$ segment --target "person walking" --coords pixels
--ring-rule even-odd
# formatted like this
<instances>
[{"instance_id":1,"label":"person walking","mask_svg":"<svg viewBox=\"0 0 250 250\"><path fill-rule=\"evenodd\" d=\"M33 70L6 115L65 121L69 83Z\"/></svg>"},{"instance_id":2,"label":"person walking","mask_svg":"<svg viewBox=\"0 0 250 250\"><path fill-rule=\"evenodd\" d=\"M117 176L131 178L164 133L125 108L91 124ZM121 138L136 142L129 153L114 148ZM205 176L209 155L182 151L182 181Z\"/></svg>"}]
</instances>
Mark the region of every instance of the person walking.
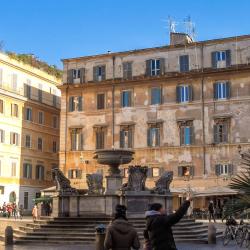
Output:
<instances>
[{"instance_id":1,"label":"person walking","mask_svg":"<svg viewBox=\"0 0 250 250\"><path fill-rule=\"evenodd\" d=\"M19 215L19 217L22 221L23 217L23 211L24 209L22 204L20 204L18 209Z\"/></svg>"},{"instance_id":2,"label":"person walking","mask_svg":"<svg viewBox=\"0 0 250 250\"><path fill-rule=\"evenodd\" d=\"M213 202L212 199L209 203L208 209L209 213L209 222L211 222L211 217L214 221L214 223L216 223L215 216L214 217L215 211Z\"/></svg>"},{"instance_id":3,"label":"person walking","mask_svg":"<svg viewBox=\"0 0 250 250\"><path fill-rule=\"evenodd\" d=\"M33 221L35 222L37 220L38 214L38 209L36 204L35 204L32 210Z\"/></svg>"},{"instance_id":4,"label":"person walking","mask_svg":"<svg viewBox=\"0 0 250 250\"><path fill-rule=\"evenodd\" d=\"M138 235L135 229L128 221L126 215L126 206L122 205L117 205L116 208L115 218L114 219L110 224L107 229L107 230L104 243L105 250L130 250L131 248L135 249L139 249L140 248L140 244L139 240Z\"/></svg>"},{"instance_id":5,"label":"person walking","mask_svg":"<svg viewBox=\"0 0 250 250\"><path fill-rule=\"evenodd\" d=\"M146 230L148 231L149 239L150 244L153 250L177 250L174 239L171 227L179 221L186 213L190 205L191 198L190 200L189 196L186 200L174 214L167 215L161 203L154 203L150 205L149 209L146 213Z\"/></svg>"}]
</instances>

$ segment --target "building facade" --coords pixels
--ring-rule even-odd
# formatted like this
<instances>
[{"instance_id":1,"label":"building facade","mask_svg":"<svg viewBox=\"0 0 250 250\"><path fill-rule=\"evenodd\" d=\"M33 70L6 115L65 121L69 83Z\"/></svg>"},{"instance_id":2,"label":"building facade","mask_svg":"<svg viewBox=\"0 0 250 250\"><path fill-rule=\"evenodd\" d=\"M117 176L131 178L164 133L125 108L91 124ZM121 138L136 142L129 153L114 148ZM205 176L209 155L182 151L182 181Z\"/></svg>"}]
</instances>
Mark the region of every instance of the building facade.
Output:
<instances>
[{"instance_id":1,"label":"building facade","mask_svg":"<svg viewBox=\"0 0 250 250\"><path fill-rule=\"evenodd\" d=\"M84 188L86 185L85 174L97 171L105 173L107 167L98 165L93 158L93 153L96 149L109 148L131 148L136 152L132 164L148 165L149 169L147 185L151 188L164 170L169 170L174 172L174 179L171 187L175 195L174 203L176 207L187 189L195 192L199 198L195 200L194 207L202 207L207 205L207 200L216 195L231 195L226 187L232 176L237 173L239 164L238 147L248 148L250 143L250 128L247 124L250 120L250 35L197 42L193 42L186 34L172 33L169 46L67 59L63 60L64 68L61 105L60 150L60 167L71 180L73 185ZM126 182L127 166L124 166L123 175ZM218 198L219 203L224 201Z\"/></svg>"},{"instance_id":2,"label":"building facade","mask_svg":"<svg viewBox=\"0 0 250 250\"><path fill-rule=\"evenodd\" d=\"M60 80L40 70L23 63L10 58L7 54L0 53L0 206L5 202L14 202L24 206L25 211L30 211L34 203L33 199L39 196L41 189L52 185L52 180L51 169L58 166L59 134L60 108L60 90L56 87L60 82Z\"/></svg>"}]
</instances>

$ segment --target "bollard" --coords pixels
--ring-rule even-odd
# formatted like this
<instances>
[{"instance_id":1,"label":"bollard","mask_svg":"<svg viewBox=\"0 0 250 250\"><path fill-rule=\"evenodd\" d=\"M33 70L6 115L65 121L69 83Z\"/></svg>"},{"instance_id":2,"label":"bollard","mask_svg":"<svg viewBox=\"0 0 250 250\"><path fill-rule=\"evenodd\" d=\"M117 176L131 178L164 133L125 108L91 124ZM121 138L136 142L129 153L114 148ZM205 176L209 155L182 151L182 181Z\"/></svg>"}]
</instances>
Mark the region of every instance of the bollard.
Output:
<instances>
[{"instance_id":1,"label":"bollard","mask_svg":"<svg viewBox=\"0 0 250 250\"><path fill-rule=\"evenodd\" d=\"M216 227L211 223L209 223L208 228L208 244L216 244Z\"/></svg>"},{"instance_id":2,"label":"bollard","mask_svg":"<svg viewBox=\"0 0 250 250\"><path fill-rule=\"evenodd\" d=\"M104 250L104 244L105 236L105 232L106 228L105 225L101 224L99 225L95 228L96 230L96 235L95 240L96 250Z\"/></svg>"},{"instance_id":3,"label":"bollard","mask_svg":"<svg viewBox=\"0 0 250 250\"><path fill-rule=\"evenodd\" d=\"M11 226L7 226L5 230L5 245L13 245L13 228Z\"/></svg>"}]
</instances>

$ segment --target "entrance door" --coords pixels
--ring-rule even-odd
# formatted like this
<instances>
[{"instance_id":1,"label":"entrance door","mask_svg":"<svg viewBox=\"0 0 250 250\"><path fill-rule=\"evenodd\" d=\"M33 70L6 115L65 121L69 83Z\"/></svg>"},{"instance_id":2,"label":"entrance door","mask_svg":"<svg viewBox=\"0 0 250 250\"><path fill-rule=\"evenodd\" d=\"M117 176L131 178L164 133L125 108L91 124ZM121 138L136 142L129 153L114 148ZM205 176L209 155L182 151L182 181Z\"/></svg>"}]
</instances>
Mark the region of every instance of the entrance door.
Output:
<instances>
[{"instance_id":1,"label":"entrance door","mask_svg":"<svg viewBox=\"0 0 250 250\"><path fill-rule=\"evenodd\" d=\"M12 203L16 202L16 193L14 191L10 193L9 198L9 202Z\"/></svg>"}]
</instances>

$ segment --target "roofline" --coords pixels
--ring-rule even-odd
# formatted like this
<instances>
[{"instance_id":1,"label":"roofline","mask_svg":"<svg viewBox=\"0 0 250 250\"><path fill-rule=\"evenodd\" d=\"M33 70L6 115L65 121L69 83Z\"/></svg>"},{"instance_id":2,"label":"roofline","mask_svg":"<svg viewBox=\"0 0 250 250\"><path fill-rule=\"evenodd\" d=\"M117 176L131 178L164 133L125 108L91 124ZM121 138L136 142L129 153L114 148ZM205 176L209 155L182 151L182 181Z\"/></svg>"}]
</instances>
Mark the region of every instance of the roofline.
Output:
<instances>
[{"instance_id":1,"label":"roofline","mask_svg":"<svg viewBox=\"0 0 250 250\"><path fill-rule=\"evenodd\" d=\"M201 41L196 42L188 43L184 45L168 45L156 47L152 47L148 48L131 50L119 52L110 53L100 54L85 56L77 57L73 58L61 59L62 62L67 62L79 60L85 59L83 60L91 59L107 57L111 57L133 53L138 53L151 51L155 50L168 49L178 48L194 46L199 45L212 43L222 41L228 41L236 39L237 40L243 40L249 38L250 38L250 34L246 34L248 35L242 35L230 37L214 39Z\"/></svg>"}]
</instances>

